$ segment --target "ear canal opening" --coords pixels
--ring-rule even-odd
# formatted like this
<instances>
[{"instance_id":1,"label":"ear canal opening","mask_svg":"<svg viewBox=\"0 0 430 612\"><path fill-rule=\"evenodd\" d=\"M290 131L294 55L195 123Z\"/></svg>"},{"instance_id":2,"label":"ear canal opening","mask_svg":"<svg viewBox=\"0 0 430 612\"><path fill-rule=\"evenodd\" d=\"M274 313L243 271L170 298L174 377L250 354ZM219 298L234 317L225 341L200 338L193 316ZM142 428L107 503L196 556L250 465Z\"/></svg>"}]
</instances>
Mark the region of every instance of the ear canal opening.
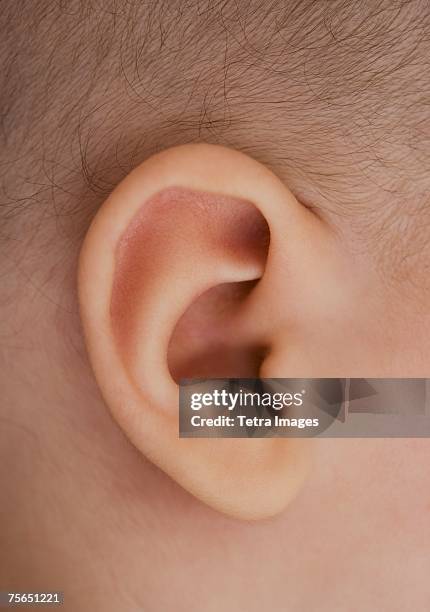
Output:
<instances>
[{"instance_id":1,"label":"ear canal opening","mask_svg":"<svg viewBox=\"0 0 430 612\"><path fill-rule=\"evenodd\" d=\"M169 344L168 353L168 365L172 377L178 384L181 379L240 377L245 378L258 377L261 365L266 353L266 347L248 340L249 333L241 326L241 315L245 302L259 280L230 283L225 283L214 287L200 295L183 314L176 325Z\"/></svg>"}]
</instances>

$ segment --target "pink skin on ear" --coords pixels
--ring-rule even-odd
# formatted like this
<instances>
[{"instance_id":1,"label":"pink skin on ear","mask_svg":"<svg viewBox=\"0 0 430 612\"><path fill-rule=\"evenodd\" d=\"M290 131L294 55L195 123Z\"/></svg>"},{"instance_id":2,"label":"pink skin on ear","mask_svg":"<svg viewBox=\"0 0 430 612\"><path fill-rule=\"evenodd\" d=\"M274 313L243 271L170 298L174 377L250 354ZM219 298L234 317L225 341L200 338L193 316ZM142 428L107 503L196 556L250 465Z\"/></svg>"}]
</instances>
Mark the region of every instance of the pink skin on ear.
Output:
<instances>
[{"instance_id":1,"label":"pink skin on ear","mask_svg":"<svg viewBox=\"0 0 430 612\"><path fill-rule=\"evenodd\" d=\"M155 320L151 324L166 327L161 333L165 343L169 341L173 330L171 316L172 311L180 318L190 302L208 289L226 283L244 282L257 279L263 274L269 241L269 232L266 222L254 205L244 200L227 196L175 187L163 190L150 198L137 212L120 239L116 253L116 267L110 310L113 330L120 352L125 359L139 351L139 342L148 335L145 330L149 320L141 322L143 313L154 313ZM151 304L155 298L158 304L151 308ZM171 305L172 300L178 304Z\"/></svg>"}]
</instances>

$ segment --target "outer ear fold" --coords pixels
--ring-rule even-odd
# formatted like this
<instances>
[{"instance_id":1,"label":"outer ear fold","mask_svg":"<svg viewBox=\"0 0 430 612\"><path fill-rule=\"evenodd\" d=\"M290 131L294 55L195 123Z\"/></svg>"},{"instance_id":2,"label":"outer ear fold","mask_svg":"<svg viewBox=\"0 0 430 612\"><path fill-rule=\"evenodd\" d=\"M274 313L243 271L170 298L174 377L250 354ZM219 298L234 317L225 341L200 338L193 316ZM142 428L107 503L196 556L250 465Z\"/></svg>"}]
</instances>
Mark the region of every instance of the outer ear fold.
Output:
<instances>
[{"instance_id":1,"label":"outer ear fold","mask_svg":"<svg viewBox=\"0 0 430 612\"><path fill-rule=\"evenodd\" d=\"M139 166L116 188L97 215L89 231L82 250L79 277L79 292L82 318L89 354L101 390L109 409L135 446L189 491L217 509L242 518L257 518L279 513L294 496L305 476L308 460L306 441L296 439L178 439L178 390L176 381L179 377L258 376L262 367L265 376L288 376L290 371L279 372L279 359L273 360L273 372L269 366L272 355L288 354L288 336L297 308L291 282L303 273L302 250L312 237L321 245L327 240L317 221L264 166L235 151L207 145L190 145L165 151Z\"/></svg>"}]
</instances>

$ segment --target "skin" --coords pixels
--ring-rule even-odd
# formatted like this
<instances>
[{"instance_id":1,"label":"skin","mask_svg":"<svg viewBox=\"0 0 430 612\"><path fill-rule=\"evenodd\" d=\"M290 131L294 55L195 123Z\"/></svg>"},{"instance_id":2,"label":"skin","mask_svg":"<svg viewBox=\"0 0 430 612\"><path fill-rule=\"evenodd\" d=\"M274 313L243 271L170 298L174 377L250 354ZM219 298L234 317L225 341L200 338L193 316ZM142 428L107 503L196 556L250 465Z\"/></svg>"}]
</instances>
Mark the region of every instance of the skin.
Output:
<instances>
[{"instance_id":1,"label":"skin","mask_svg":"<svg viewBox=\"0 0 430 612\"><path fill-rule=\"evenodd\" d=\"M80 315L75 282L68 279L46 297L31 283L21 283L18 303L4 303L1 382L4 393L1 409L1 551L8 551L1 568L1 582L9 589L60 589L66 592L66 610L228 610L382 610L427 609L430 603L426 563L430 542L428 514L430 507L430 446L427 440L313 440L310 445L297 445L291 441L268 441L283 460L277 473L267 444L259 447L256 481L248 487L249 466L256 452L252 445L240 444L241 465L230 461L238 450L221 439L210 443L223 446L224 463L213 469L209 443L180 445L170 429L176 410L175 384L169 373L192 365L196 345L184 346L183 337L194 320L211 315L218 334L224 334L231 318L236 321L234 347L246 345L258 322L259 335L248 344L271 347L260 371L267 376L428 376L430 332L427 294L405 299L407 280L383 284L369 250L358 257L347 229L318 218L294 198L283 181L249 158L225 149L201 146L171 150L140 167L115 191L101 209L86 238L80 261L79 277ZM223 193L252 202L272 231L269 258L254 249L251 235L239 260L214 239L229 262L230 281L259 280L254 293L230 297L226 321L213 316L213 301L224 296L198 301L195 285L180 286L184 302L158 326L145 330L145 321L153 315L151 300L142 296L130 331L139 332L143 353L131 351L120 321L128 312L126 303L111 309L111 296L119 277L134 273L126 265L122 272L115 254L143 202L173 184L199 191ZM169 242L158 245L148 260L181 256L201 265L205 288L214 285L213 262ZM165 278L163 268L155 266L137 284L137 293ZM207 235L207 218L196 219L194 246ZM144 352L147 345L160 350L152 364ZM138 371L142 388L137 391L130 380ZM175 281L168 277L163 295L173 289ZM6 320L13 322L14 333L7 336ZM66 292L68 309L57 307ZM161 387L167 401L156 401ZM300 469L300 483L291 478ZM226 465L230 486L225 486ZM203 333L201 343L211 342Z\"/></svg>"}]
</instances>

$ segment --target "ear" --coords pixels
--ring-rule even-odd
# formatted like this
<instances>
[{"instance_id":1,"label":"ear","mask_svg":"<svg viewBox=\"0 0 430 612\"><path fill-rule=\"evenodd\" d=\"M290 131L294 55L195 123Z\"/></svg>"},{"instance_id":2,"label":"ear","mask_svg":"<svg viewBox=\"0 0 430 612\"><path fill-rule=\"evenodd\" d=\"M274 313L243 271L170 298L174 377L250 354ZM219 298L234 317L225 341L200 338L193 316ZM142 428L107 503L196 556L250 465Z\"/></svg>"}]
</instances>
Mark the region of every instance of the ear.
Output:
<instances>
[{"instance_id":1,"label":"ear","mask_svg":"<svg viewBox=\"0 0 430 612\"><path fill-rule=\"evenodd\" d=\"M108 407L133 444L146 456L197 497L219 510L241 518L260 518L280 512L295 495L307 472L309 447L303 439L179 439L178 434L178 378L231 377L321 376L318 363L309 364L300 334L308 324L308 337L317 318L315 302L309 303L306 282L322 284L335 266L334 237L320 221L300 203L266 167L238 152L220 147L200 144L174 148L152 157L136 169L117 187L99 211L90 228L80 256L79 289L81 313L88 350L97 381Z\"/></svg>"}]
</instances>

